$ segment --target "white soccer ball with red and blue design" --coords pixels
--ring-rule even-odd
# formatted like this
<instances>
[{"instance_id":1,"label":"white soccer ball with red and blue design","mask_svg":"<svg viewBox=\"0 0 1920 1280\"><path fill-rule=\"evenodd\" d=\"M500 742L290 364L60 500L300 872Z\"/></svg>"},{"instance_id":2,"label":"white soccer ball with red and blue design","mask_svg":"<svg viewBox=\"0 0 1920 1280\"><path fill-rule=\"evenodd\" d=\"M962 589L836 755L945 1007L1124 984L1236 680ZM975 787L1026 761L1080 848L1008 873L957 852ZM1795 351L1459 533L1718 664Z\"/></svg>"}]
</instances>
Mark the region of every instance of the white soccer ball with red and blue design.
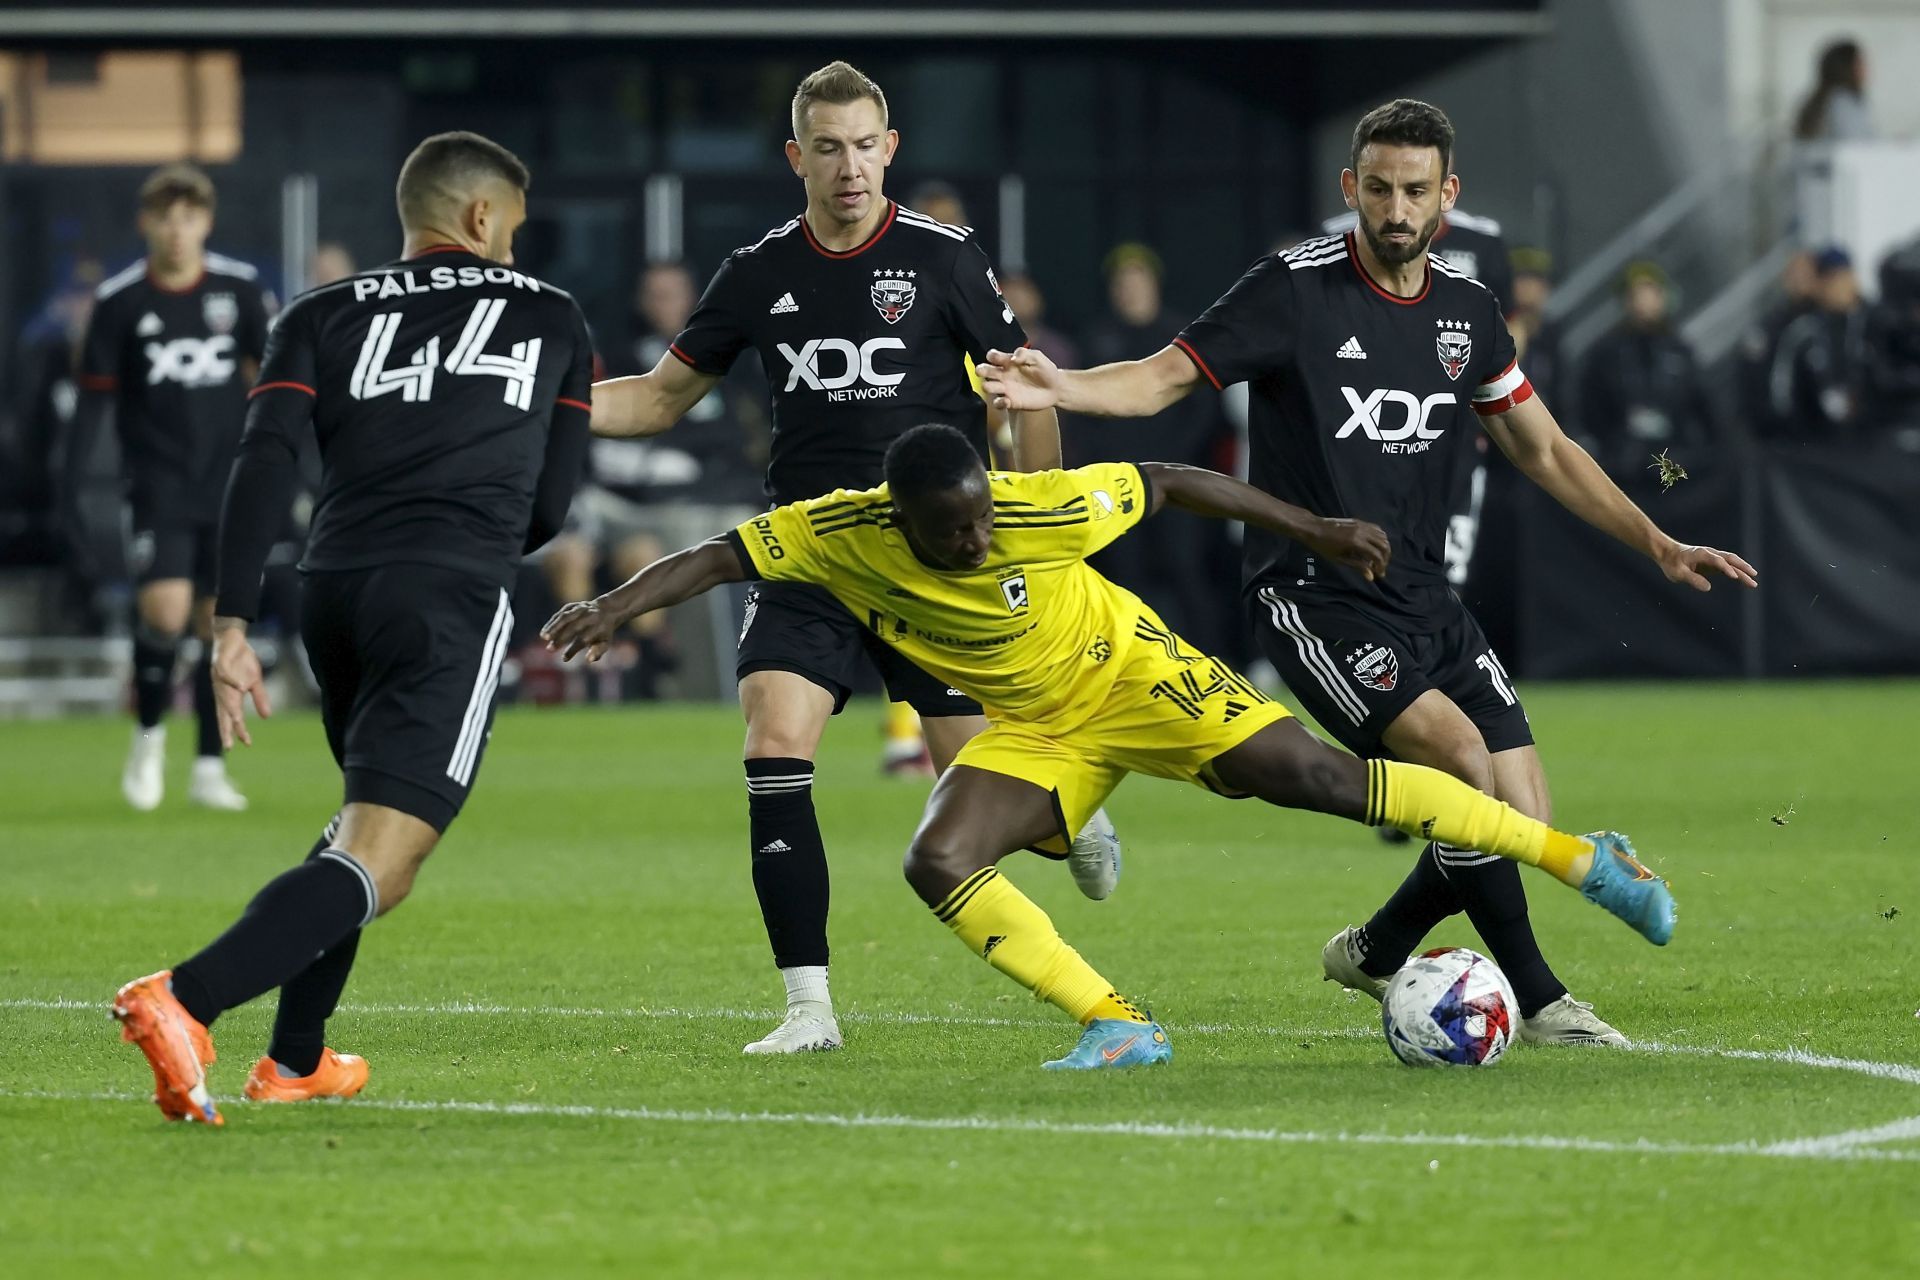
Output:
<instances>
[{"instance_id":1,"label":"white soccer ball with red and blue design","mask_svg":"<svg viewBox=\"0 0 1920 1280\"><path fill-rule=\"evenodd\" d=\"M1521 1018L1510 983L1492 960L1468 948L1439 948L1410 959L1391 980L1382 1003L1383 1026L1390 1048L1403 1062L1417 1066L1488 1066L1500 1058L1517 1032Z\"/></svg>"}]
</instances>

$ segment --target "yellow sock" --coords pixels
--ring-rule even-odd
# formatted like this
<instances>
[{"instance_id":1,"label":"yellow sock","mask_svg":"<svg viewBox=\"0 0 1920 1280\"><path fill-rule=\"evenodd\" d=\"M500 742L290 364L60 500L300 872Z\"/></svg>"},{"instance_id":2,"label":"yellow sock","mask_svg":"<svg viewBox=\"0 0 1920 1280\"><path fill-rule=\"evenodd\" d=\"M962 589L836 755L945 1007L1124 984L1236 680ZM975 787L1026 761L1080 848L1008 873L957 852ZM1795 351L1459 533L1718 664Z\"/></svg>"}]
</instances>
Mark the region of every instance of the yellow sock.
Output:
<instances>
[{"instance_id":1,"label":"yellow sock","mask_svg":"<svg viewBox=\"0 0 1920 1280\"><path fill-rule=\"evenodd\" d=\"M922 738L921 720L911 704L904 702L889 702L886 706L884 725L884 736L888 742L917 742Z\"/></svg>"},{"instance_id":2,"label":"yellow sock","mask_svg":"<svg viewBox=\"0 0 1920 1280\"><path fill-rule=\"evenodd\" d=\"M1592 864L1592 843L1561 832L1443 772L1422 766L1370 759L1368 795L1364 820L1370 825L1391 825L1419 838L1491 853L1540 867L1567 884L1578 887Z\"/></svg>"},{"instance_id":3,"label":"yellow sock","mask_svg":"<svg viewBox=\"0 0 1920 1280\"><path fill-rule=\"evenodd\" d=\"M1048 915L997 872L997 868L987 867L969 877L933 910L936 916L988 963L1083 1024L1098 1018L1117 1018L1145 1023L1150 1019L1114 991L1112 985L1059 937Z\"/></svg>"}]
</instances>

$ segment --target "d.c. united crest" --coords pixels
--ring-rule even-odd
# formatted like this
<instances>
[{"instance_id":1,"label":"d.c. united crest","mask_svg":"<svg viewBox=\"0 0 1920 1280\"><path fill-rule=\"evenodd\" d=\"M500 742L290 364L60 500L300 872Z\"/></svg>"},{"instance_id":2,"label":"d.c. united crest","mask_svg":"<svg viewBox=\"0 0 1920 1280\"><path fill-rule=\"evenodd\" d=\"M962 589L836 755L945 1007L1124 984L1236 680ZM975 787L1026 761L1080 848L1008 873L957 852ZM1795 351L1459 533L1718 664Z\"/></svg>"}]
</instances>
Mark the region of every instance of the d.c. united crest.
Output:
<instances>
[{"instance_id":1,"label":"d.c. united crest","mask_svg":"<svg viewBox=\"0 0 1920 1280\"><path fill-rule=\"evenodd\" d=\"M229 292L213 292L203 296L203 318L207 326L216 334L224 334L232 332L238 322L239 310L236 296Z\"/></svg>"},{"instance_id":2,"label":"d.c. united crest","mask_svg":"<svg viewBox=\"0 0 1920 1280\"><path fill-rule=\"evenodd\" d=\"M911 308L916 298L917 288L910 280L894 275L883 275L871 283L870 298L882 318L889 324L897 324Z\"/></svg>"},{"instance_id":3,"label":"d.c. united crest","mask_svg":"<svg viewBox=\"0 0 1920 1280\"><path fill-rule=\"evenodd\" d=\"M1449 378L1457 381L1462 375L1471 356L1472 344L1470 333L1444 329L1437 336L1436 341L1438 358Z\"/></svg>"},{"instance_id":4,"label":"d.c. united crest","mask_svg":"<svg viewBox=\"0 0 1920 1280\"><path fill-rule=\"evenodd\" d=\"M1397 656L1392 649L1368 643L1347 656L1347 660L1356 679L1366 687L1382 692L1391 692L1398 684L1399 665Z\"/></svg>"}]
</instances>

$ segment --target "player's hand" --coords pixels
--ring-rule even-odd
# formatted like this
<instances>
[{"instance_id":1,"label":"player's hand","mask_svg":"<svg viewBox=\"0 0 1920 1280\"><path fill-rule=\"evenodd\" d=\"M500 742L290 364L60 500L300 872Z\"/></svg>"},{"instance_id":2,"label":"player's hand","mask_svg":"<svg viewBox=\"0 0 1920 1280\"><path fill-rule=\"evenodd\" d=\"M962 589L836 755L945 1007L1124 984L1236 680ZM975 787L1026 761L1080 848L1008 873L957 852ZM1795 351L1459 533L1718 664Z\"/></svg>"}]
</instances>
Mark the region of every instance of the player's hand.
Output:
<instances>
[{"instance_id":1,"label":"player's hand","mask_svg":"<svg viewBox=\"0 0 1920 1280\"><path fill-rule=\"evenodd\" d=\"M542 628L541 635L551 651L559 653L563 661L570 660L584 649L590 661L596 661L603 656L626 619L615 611L604 606L600 599L571 603L561 608Z\"/></svg>"},{"instance_id":2,"label":"player's hand","mask_svg":"<svg viewBox=\"0 0 1920 1280\"><path fill-rule=\"evenodd\" d=\"M1317 530L1307 544L1315 553L1360 572L1369 581L1376 581L1385 575L1391 556L1391 543L1384 529L1370 522L1340 518L1321 519Z\"/></svg>"},{"instance_id":3,"label":"player's hand","mask_svg":"<svg viewBox=\"0 0 1920 1280\"><path fill-rule=\"evenodd\" d=\"M1044 410L1053 407L1058 403L1061 387L1061 371L1044 353L1028 347L1010 353L990 349L984 362L975 367L988 401L995 410L1024 412Z\"/></svg>"},{"instance_id":4,"label":"player's hand","mask_svg":"<svg viewBox=\"0 0 1920 1280\"><path fill-rule=\"evenodd\" d=\"M1708 547L1673 543L1657 561L1669 581L1686 585L1703 592L1711 589L1710 573L1723 576L1750 588L1757 587L1757 570L1738 555Z\"/></svg>"},{"instance_id":5,"label":"player's hand","mask_svg":"<svg viewBox=\"0 0 1920 1280\"><path fill-rule=\"evenodd\" d=\"M219 733L223 748L231 750L236 740L248 747L252 745L244 714L245 701L250 696L261 718L271 717L272 710L260 662L241 626L217 625L214 634L211 670Z\"/></svg>"}]
</instances>

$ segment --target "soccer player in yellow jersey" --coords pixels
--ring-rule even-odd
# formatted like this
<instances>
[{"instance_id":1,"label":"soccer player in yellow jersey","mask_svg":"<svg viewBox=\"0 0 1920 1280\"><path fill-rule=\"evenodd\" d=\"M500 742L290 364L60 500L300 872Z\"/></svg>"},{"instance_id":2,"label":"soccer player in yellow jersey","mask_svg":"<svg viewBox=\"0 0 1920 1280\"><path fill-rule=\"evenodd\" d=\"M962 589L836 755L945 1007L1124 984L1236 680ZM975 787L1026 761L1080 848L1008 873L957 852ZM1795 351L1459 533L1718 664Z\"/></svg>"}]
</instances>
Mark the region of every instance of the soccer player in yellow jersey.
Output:
<instances>
[{"instance_id":1,"label":"soccer player in yellow jersey","mask_svg":"<svg viewBox=\"0 0 1920 1280\"><path fill-rule=\"evenodd\" d=\"M1540 866L1662 945L1671 935L1674 905L1666 884L1638 863L1621 835L1567 836L1438 770L1383 760L1364 761L1319 740L1222 661L1194 652L1136 596L1101 577L1085 559L1166 505L1266 528L1370 577L1386 571L1390 543L1375 524L1318 517L1222 474L1167 463L1111 464L1025 474L987 472L961 432L940 424L910 429L887 450L884 486L790 504L652 565L604 597L563 607L542 631L553 649L598 658L629 618L749 577L820 584L910 660L983 704L992 723L966 745L935 787L904 862L912 888L971 950L1086 1027L1078 1045L1050 1069L1121 1067L1169 1060L1166 1032L1060 939L1047 915L997 871L997 862L1022 847L1057 853L1129 771L1384 826Z\"/></svg>"}]
</instances>

